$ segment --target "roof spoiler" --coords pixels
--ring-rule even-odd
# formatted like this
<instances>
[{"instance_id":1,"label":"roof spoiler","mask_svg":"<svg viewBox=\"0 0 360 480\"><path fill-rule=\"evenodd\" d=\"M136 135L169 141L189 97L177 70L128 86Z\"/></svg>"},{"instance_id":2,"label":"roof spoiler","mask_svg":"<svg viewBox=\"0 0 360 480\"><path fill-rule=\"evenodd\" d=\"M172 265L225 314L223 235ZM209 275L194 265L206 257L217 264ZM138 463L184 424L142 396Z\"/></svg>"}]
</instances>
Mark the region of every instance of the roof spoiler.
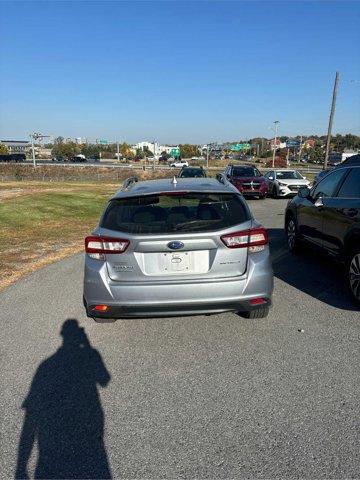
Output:
<instances>
[{"instance_id":1,"label":"roof spoiler","mask_svg":"<svg viewBox=\"0 0 360 480\"><path fill-rule=\"evenodd\" d=\"M132 177L128 177L123 183L122 189L126 189L127 188L134 183L138 182L138 177L134 176Z\"/></svg>"}]
</instances>

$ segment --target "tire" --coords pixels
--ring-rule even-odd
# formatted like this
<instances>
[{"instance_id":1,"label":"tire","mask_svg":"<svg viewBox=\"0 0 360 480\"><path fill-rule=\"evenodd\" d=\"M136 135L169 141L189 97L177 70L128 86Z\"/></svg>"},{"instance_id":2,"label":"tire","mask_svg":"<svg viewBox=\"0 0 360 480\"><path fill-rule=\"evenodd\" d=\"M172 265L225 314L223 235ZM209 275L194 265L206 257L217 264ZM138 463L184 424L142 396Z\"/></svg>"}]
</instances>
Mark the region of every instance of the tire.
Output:
<instances>
[{"instance_id":1,"label":"tire","mask_svg":"<svg viewBox=\"0 0 360 480\"><path fill-rule=\"evenodd\" d=\"M272 197L275 199L278 197L277 192L276 186L274 184L272 191Z\"/></svg>"},{"instance_id":2,"label":"tire","mask_svg":"<svg viewBox=\"0 0 360 480\"><path fill-rule=\"evenodd\" d=\"M286 224L285 231L288 249L290 253L297 253L300 249L300 243L298 235L297 227L296 222L293 216L291 214L287 219Z\"/></svg>"},{"instance_id":3,"label":"tire","mask_svg":"<svg viewBox=\"0 0 360 480\"><path fill-rule=\"evenodd\" d=\"M347 257L346 267L346 271L347 283L352 297L356 304L360 305L360 247L355 247L357 248L352 249L350 253Z\"/></svg>"},{"instance_id":4,"label":"tire","mask_svg":"<svg viewBox=\"0 0 360 480\"><path fill-rule=\"evenodd\" d=\"M268 316L270 308L269 306L264 306L262 307L254 310L242 312L238 312L239 315L245 318L250 319L266 318Z\"/></svg>"},{"instance_id":5,"label":"tire","mask_svg":"<svg viewBox=\"0 0 360 480\"><path fill-rule=\"evenodd\" d=\"M98 323L112 323L116 322L116 319L110 318L104 318L96 317L92 317L95 322Z\"/></svg>"},{"instance_id":6,"label":"tire","mask_svg":"<svg viewBox=\"0 0 360 480\"><path fill-rule=\"evenodd\" d=\"M266 198L266 194L264 195L259 196L259 198L260 200L264 200Z\"/></svg>"}]
</instances>

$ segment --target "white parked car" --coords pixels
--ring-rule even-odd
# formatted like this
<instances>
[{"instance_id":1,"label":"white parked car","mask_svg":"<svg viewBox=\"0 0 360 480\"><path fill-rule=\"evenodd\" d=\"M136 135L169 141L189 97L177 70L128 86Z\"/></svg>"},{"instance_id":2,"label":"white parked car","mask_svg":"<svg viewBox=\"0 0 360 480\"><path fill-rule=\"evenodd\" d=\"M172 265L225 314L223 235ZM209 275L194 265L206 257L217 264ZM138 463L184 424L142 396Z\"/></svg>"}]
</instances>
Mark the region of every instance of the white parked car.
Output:
<instances>
[{"instance_id":1,"label":"white parked car","mask_svg":"<svg viewBox=\"0 0 360 480\"><path fill-rule=\"evenodd\" d=\"M275 198L280 197L284 197L297 194L300 187L306 186L309 187L311 183L297 171L288 169L275 169L277 170L272 170L266 173L264 176L267 182L269 195L271 195Z\"/></svg>"},{"instance_id":2,"label":"white parked car","mask_svg":"<svg viewBox=\"0 0 360 480\"><path fill-rule=\"evenodd\" d=\"M189 165L187 161L185 160L175 160L174 162L170 164L170 167L175 168L181 168L185 166L188 167Z\"/></svg>"}]
</instances>

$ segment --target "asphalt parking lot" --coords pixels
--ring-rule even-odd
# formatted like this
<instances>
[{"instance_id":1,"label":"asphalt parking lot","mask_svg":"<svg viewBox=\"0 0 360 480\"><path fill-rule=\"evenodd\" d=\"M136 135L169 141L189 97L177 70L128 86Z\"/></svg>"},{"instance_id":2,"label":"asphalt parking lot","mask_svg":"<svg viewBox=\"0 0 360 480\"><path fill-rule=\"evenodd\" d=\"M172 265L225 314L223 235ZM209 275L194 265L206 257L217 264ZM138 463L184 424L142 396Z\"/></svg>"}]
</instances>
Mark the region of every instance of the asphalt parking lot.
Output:
<instances>
[{"instance_id":1,"label":"asphalt parking lot","mask_svg":"<svg viewBox=\"0 0 360 480\"><path fill-rule=\"evenodd\" d=\"M286 200L248 201L255 215L269 230L275 277L274 305L267 320L246 320L231 313L209 316L119 321L114 324L96 324L85 317L82 305L82 256L78 255L40 270L0 294L1 350L0 389L1 432L0 453L0 478L24 475L53 478L359 478L360 467L359 342L360 312L356 311L342 283L340 268L313 253L291 256L287 253L282 232ZM81 335L78 325L84 328L89 347L81 349L75 339ZM38 458L37 441L43 445L44 456Z\"/></svg>"}]
</instances>

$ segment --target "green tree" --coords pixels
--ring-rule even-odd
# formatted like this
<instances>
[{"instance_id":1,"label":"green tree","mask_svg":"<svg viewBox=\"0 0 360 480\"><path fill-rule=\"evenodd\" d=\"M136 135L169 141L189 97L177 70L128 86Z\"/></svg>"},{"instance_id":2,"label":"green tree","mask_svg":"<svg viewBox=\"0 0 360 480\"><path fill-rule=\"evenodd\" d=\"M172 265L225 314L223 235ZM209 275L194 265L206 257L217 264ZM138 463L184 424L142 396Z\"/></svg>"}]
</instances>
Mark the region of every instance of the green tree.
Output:
<instances>
[{"instance_id":1,"label":"green tree","mask_svg":"<svg viewBox=\"0 0 360 480\"><path fill-rule=\"evenodd\" d=\"M125 142L119 146L119 148L120 154L124 157L132 157L133 155L133 153L129 144Z\"/></svg>"},{"instance_id":2,"label":"green tree","mask_svg":"<svg viewBox=\"0 0 360 480\"><path fill-rule=\"evenodd\" d=\"M145 156L143 150L141 148L137 148L136 151L136 156L141 158L145 158L143 157Z\"/></svg>"},{"instance_id":3,"label":"green tree","mask_svg":"<svg viewBox=\"0 0 360 480\"><path fill-rule=\"evenodd\" d=\"M150 147L145 146L143 150L144 156L148 157L152 157L154 156L153 152L148 148Z\"/></svg>"},{"instance_id":4,"label":"green tree","mask_svg":"<svg viewBox=\"0 0 360 480\"><path fill-rule=\"evenodd\" d=\"M310 162L323 162L325 157L325 152L324 147L318 144L313 147L315 148L310 149L308 154Z\"/></svg>"},{"instance_id":5,"label":"green tree","mask_svg":"<svg viewBox=\"0 0 360 480\"><path fill-rule=\"evenodd\" d=\"M57 140L62 138L58 137L58 139L55 139L53 148L52 149L52 155L55 157L71 157L80 153L81 153L81 149L80 146L73 142L70 142L64 143L63 140Z\"/></svg>"},{"instance_id":6,"label":"green tree","mask_svg":"<svg viewBox=\"0 0 360 480\"><path fill-rule=\"evenodd\" d=\"M8 150L7 146L1 143L0 144L0 154L8 154Z\"/></svg>"},{"instance_id":7,"label":"green tree","mask_svg":"<svg viewBox=\"0 0 360 480\"><path fill-rule=\"evenodd\" d=\"M194 156L199 156L200 154L200 152L197 146L198 145L186 144L181 144L183 145L179 145L180 150L180 154L182 158L190 158Z\"/></svg>"}]
</instances>

